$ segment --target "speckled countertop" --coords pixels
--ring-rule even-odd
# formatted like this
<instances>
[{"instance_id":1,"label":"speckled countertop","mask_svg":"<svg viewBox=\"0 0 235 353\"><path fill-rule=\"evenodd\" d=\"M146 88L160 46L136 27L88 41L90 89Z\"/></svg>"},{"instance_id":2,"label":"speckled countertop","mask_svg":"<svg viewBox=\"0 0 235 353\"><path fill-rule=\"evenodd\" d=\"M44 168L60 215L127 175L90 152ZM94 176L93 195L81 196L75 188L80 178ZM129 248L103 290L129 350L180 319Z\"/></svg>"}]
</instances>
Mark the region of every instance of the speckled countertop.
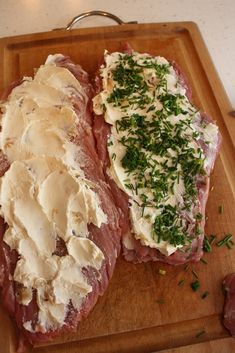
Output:
<instances>
[{"instance_id":1,"label":"speckled countertop","mask_svg":"<svg viewBox=\"0 0 235 353\"><path fill-rule=\"evenodd\" d=\"M48 31L54 28L65 27L74 16L83 12L94 10L104 10L115 14L125 21L136 20L140 23L149 22L193 21L198 24L210 53L233 107L235 108L235 0L123 0L33 0L0 0L0 12L1 16L0 27L0 37L13 36L20 34ZM94 17L83 21L79 26L84 27L114 24L109 20L104 18Z\"/></svg>"}]
</instances>

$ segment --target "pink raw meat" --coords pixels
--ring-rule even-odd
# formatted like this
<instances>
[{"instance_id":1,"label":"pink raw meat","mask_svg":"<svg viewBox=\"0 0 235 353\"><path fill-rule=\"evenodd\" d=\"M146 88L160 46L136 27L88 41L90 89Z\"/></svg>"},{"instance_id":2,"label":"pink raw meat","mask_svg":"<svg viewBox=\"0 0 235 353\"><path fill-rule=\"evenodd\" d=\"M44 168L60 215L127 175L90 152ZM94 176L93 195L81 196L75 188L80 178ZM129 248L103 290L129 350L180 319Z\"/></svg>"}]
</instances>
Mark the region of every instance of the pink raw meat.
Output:
<instances>
[{"instance_id":1,"label":"pink raw meat","mask_svg":"<svg viewBox=\"0 0 235 353\"><path fill-rule=\"evenodd\" d=\"M226 295L226 298L224 308L224 315L223 322L224 326L228 329L231 334L231 335L235 337L235 273L227 275L223 282L223 287L225 291Z\"/></svg>"},{"instance_id":2,"label":"pink raw meat","mask_svg":"<svg viewBox=\"0 0 235 353\"><path fill-rule=\"evenodd\" d=\"M124 258L128 261L136 263L151 261L159 261L175 265L179 265L191 261L199 261L203 253L203 245L204 235L199 236L193 240L190 252L183 252L178 250L170 256L166 256L156 249L141 244L140 240L137 240L132 233L129 212L129 206L128 195L121 191L115 183L109 176L106 171L110 164L110 162L107 148L107 144L111 131L111 126L107 123L102 115L95 115L94 122L94 133L96 138L98 154L103 164L105 174L107 180L110 185L113 194L115 198L116 204L122 211L122 229L123 233L122 240ZM206 157L209 157L210 162L207 167L207 176L201 176L197 178L197 185L199 204L199 211L203 216L199 227L204 230L205 222L205 209L208 197L210 181L209 176L213 169L215 161L219 151L221 143L221 136L219 132L216 151L209 148L205 141L199 140L198 144L203 150ZM185 76L177 64L173 62L171 62L178 76L180 83L186 90L186 94L189 100L192 101L192 92ZM205 113L201 113L198 124L204 124L213 123L213 119ZM96 94L102 91L102 81L98 71L95 80L95 88ZM123 51L124 53L131 54L133 50L128 43Z\"/></svg>"},{"instance_id":3,"label":"pink raw meat","mask_svg":"<svg viewBox=\"0 0 235 353\"><path fill-rule=\"evenodd\" d=\"M24 342L25 338L32 344L47 341L60 334L67 331L76 330L78 324L81 319L87 316L97 302L98 296L103 295L107 287L113 272L117 257L120 251L120 238L121 234L120 221L120 215L114 201L108 185L105 179L101 163L95 149L95 144L92 129L91 99L93 95L93 89L89 81L88 75L79 65L75 65L68 57L60 57L55 60L56 65L67 68L78 80L84 89L83 94L79 92L71 97L74 106L76 110L83 118L77 127L77 134L73 142L81 147L85 157L80 165L87 179L96 184L96 192L100 198L102 210L106 213L108 219L108 223L103 225L99 228L90 223L89 228L89 238L100 248L104 255L105 259L100 270L96 271L91 267L84 269L84 273L92 287L92 292L86 296L79 311L75 310L71 304L69 305L65 322L61 328L44 332L29 332L22 325L27 321L32 320L33 324L37 324L38 314L38 308L35 293L31 302L26 306L18 303L17 298L17 290L20 286L20 284L12 280L10 275L13 275L18 259L18 255L16 251L11 249L3 240L4 233L7 226L1 218L0 223L0 286L2 286L2 304L14 319L21 334L19 349L20 352L24 347ZM67 251L66 247L62 239L58 239L56 253L60 256L65 255ZM6 157L1 154L0 163L0 175L3 175L9 167ZM4 97L6 99L16 84L10 87Z\"/></svg>"}]
</instances>

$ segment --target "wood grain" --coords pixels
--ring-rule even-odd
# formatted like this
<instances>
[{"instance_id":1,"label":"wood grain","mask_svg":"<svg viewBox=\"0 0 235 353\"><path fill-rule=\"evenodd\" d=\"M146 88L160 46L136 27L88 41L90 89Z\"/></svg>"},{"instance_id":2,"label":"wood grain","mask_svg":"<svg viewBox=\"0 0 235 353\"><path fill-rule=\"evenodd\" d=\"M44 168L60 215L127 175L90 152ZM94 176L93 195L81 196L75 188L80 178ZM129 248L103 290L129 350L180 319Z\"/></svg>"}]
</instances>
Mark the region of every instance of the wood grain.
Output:
<instances>
[{"instance_id":1,"label":"wood grain","mask_svg":"<svg viewBox=\"0 0 235 353\"><path fill-rule=\"evenodd\" d=\"M212 341L195 344L193 345L176 348L170 349L171 350L167 350L157 351L160 353L231 353L235 352L235 340L232 338L226 338L224 339L216 340Z\"/></svg>"},{"instance_id":2,"label":"wood grain","mask_svg":"<svg viewBox=\"0 0 235 353\"><path fill-rule=\"evenodd\" d=\"M112 280L106 293L98 302L91 314L80 325L77 332L61 336L47 345L34 347L33 352L40 353L88 353L115 352L126 353L162 351L168 349L168 353L178 352L175 347L182 347L179 352L194 352L191 347L199 347L199 341L205 349L205 353L212 352L213 342L228 342L228 348L233 345L221 323L224 297L221 288L222 280L226 274L235 271L234 250L215 247L212 253L204 255L209 265L201 263L191 265L186 271L184 266L174 267L157 263L134 265L119 259ZM193 100L198 107L211 115L217 122L223 137L223 145L210 182L214 187L210 194L206 211L208 218L206 229L207 234L217 234L218 239L223 238L227 232L233 232L235 227L235 120L228 114L232 109L208 53L197 26L190 22L178 23L126 25L73 30L69 32L61 30L37 34L0 39L0 90L24 75L32 75L35 68L41 65L49 54L60 53L69 55L74 61L80 63L93 77L105 49L112 51L121 49L125 42L129 42L136 51L145 52L166 57L177 62L188 77L193 90ZM4 332L4 338L0 337L0 353L15 353L15 339L13 326L5 313L1 311L0 332ZM197 292L193 293L189 284L195 279L191 269L197 270L202 288ZM209 296L205 299L200 298L204 291L209 291ZM158 271L163 268L168 272L165 276L161 276ZM224 213L219 215L218 208L223 203ZM202 329L206 333L200 338L195 337ZM178 284L183 278L186 284L181 288ZM225 350L220 352L231 353Z\"/></svg>"}]
</instances>

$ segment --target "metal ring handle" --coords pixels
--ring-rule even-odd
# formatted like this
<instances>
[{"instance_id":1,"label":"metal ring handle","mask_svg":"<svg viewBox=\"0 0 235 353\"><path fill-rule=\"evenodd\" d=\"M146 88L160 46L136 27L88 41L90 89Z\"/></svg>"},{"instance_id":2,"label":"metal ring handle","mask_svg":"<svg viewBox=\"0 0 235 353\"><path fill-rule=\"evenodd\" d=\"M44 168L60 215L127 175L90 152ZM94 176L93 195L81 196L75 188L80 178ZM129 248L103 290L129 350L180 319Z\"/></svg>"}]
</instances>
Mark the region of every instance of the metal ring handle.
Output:
<instances>
[{"instance_id":1,"label":"metal ring handle","mask_svg":"<svg viewBox=\"0 0 235 353\"><path fill-rule=\"evenodd\" d=\"M71 30L74 25L75 24L84 18L92 16L102 16L107 17L112 19L120 25L127 23L137 23L137 21L125 22L123 21L118 17L112 14L105 11L100 11L96 10L98 11L92 11L84 13L81 14L73 18L71 22L67 25L66 30Z\"/></svg>"}]
</instances>

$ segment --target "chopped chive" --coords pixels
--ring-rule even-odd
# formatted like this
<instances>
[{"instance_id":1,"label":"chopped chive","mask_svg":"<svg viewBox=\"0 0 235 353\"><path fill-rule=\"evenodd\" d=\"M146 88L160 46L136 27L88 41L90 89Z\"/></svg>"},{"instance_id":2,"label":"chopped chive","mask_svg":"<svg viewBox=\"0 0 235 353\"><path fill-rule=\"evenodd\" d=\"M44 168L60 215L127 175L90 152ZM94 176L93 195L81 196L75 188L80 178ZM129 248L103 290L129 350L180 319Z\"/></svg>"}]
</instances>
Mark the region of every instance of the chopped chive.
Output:
<instances>
[{"instance_id":1,"label":"chopped chive","mask_svg":"<svg viewBox=\"0 0 235 353\"><path fill-rule=\"evenodd\" d=\"M116 132L121 133L118 140L125 148L125 154L120 162L127 176L133 177L133 183L128 182L127 187L138 196L139 203L133 200L142 210L142 217L146 217L148 207L154 207L161 211L152 222L152 237L156 242L165 241L174 246L183 245L183 251L187 251L186 246L191 243L192 239L187 226L183 221L182 210L190 211L194 207L197 200L198 191L196 185L197 175L205 175L205 162L202 147L193 148L189 141L200 138L201 133L195 132L192 127L197 110L189 104L187 99L184 95L171 93L167 86L167 76L170 72L171 64L159 64L156 60L149 57L137 61L135 55L120 54L114 69L108 73L113 80L113 89L106 101L126 114L116 121ZM177 179L178 185L182 178L185 187L184 200L184 208L179 205L173 206L165 203L165 198L175 193L174 186ZM197 237L203 232L200 228L200 221L204 218L199 212L195 217L195 236ZM153 69L158 79L152 83L145 76L145 68ZM180 118L176 124L172 124L170 118L172 114L176 116L180 114L187 116ZM150 189L153 197L140 190ZM162 103L161 110L155 105L156 100ZM154 156L161 156L162 162L155 160ZM118 156L114 152L111 159L115 160ZM207 123L203 122L201 127L206 128ZM140 197L142 192L146 198ZM166 275L163 269L164 273L158 272L162 275ZM170 148L175 154L170 153ZM163 202L164 206L158 206ZM138 109L142 111L140 115ZM187 132L190 128L191 132ZM136 186L133 188L128 186Z\"/></svg>"},{"instance_id":2,"label":"chopped chive","mask_svg":"<svg viewBox=\"0 0 235 353\"><path fill-rule=\"evenodd\" d=\"M205 264L208 264L208 261L206 259L202 258L201 257L200 261Z\"/></svg>"},{"instance_id":3,"label":"chopped chive","mask_svg":"<svg viewBox=\"0 0 235 353\"><path fill-rule=\"evenodd\" d=\"M202 299L205 299L209 294L208 290L207 292L206 290L201 296Z\"/></svg>"},{"instance_id":4,"label":"chopped chive","mask_svg":"<svg viewBox=\"0 0 235 353\"><path fill-rule=\"evenodd\" d=\"M221 247L228 244L232 239L233 235L231 234L227 234L224 239L223 239L216 244L218 245L216 246Z\"/></svg>"},{"instance_id":5,"label":"chopped chive","mask_svg":"<svg viewBox=\"0 0 235 353\"><path fill-rule=\"evenodd\" d=\"M204 244L203 248L205 252L212 252L212 248L210 243L207 237L205 236L204 240Z\"/></svg>"},{"instance_id":6,"label":"chopped chive","mask_svg":"<svg viewBox=\"0 0 235 353\"><path fill-rule=\"evenodd\" d=\"M165 299L161 298L156 301L160 304L164 304L165 303Z\"/></svg>"},{"instance_id":7,"label":"chopped chive","mask_svg":"<svg viewBox=\"0 0 235 353\"><path fill-rule=\"evenodd\" d=\"M198 280L199 277L197 273L194 269L192 269L192 273Z\"/></svg>"},{"instance_id":8,"label":"chopped chive","mask_svg":"<svg viewBox=\"0 0 235 353\"><path fill-rule=\"evenodd\" d=\"M178 284L179 287L183 287L185 283L185 279L183 279L179 281Z\"/></svg>"},{"instance_id":9,"label":"chopped chive","mask_svg":"<svg viewBox=\"0 0 235 353\"><path fill-rule=\"evenodd\" d=\"M196 218L196 220L200 221L201 219L202 221L203 215L201 213L197 213Z\"/></svg>"},{"instance_id":10,"label":"chopped chive","mask_svg":"<svg viewBox=\"0 0 235 353\"><path fill-rule=\"evenodd\" d=\"M212 234L211 236L210 234L210 244L212 245L215 241L217 237L217 236Z\"/></svg>"},{"instance_id":11,"label":"chopped chive","mask_svg":"<svg viewBox=\"0 0 235 353\"><path fill-rule=\"evenodd\" d=\"M147 110L146 112L148 113L149 112L154 110L155 108L154 104L153 106L152 104Z\"/></svg>"},{"instance_id":12,"label":"chopped chive","mask_svg":"<svg viewBox=\"0 0 235 353\"><path fill-rule=\"evenodd\" d=\"M205 330L201 330L203 331L198 332L195 337L198 338L205 334L206 333Z\"/></svg>"},{"instance_id":13,"label":"chopped chive","mask_svg":"<svg viewBox=\"0 0 235 353\"><path fill-rule=\"evenodd\" d=\"M163 276L166 275L166 270L160 269L159 270L159 274Z\"/></svg>"},{"instance_id":14,"label":"chopped chive","mask_svg":"<svg viewBox=\"0 0 235 353\"><path fill-rule=\"evenodd\" d=\"M200 287L200 282L197 280L191 283L191 287L193 291L197 291Z\"/></svg>"},{"instance_id":15,"label":"chopped chive","mask_svg":"<svg viewBox=\"0 0 235 353\"><path fill-rule=\"evenodd\" d=\"M222 205L220 205L218 209L220 214L223 214L224 212L224 206Z\"/></svg>"},{"instance_id":16,"label":"chopped chive","mask_svg":"<svg viewBox=\"0 0 235 353\"><path fill-rule=\"evenodd\" d=\"M231 241L228 241L226 244L226 245L228 249L232 249L233 245Z\"/></svg>"}]
</instances>

